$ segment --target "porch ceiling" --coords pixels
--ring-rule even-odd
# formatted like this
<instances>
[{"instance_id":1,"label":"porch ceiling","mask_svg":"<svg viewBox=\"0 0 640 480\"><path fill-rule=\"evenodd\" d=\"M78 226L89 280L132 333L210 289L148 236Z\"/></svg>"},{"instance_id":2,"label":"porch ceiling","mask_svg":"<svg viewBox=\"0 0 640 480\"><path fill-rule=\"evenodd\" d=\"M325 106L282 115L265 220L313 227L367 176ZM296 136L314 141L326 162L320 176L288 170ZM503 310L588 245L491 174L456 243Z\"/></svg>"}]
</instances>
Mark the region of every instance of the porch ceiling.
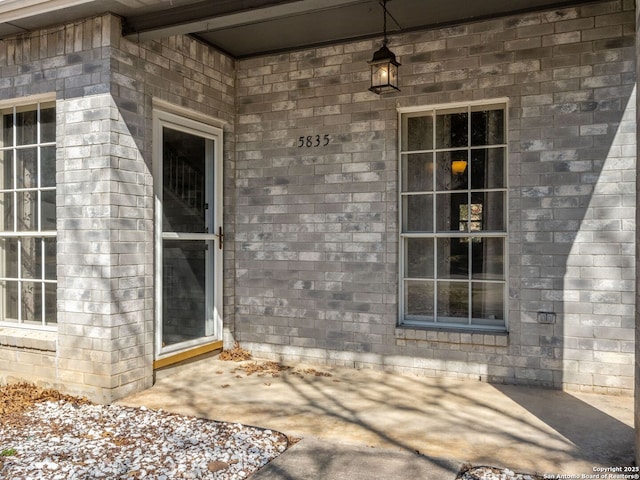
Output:
<instances>
[{"instance_id":1,"label":"porch ceiling","mask_svg":"<svg viewBox=\"0 0 640 480\"><path fill-rule=\"evenodd\" d=\"M381 36L382 28L382 9L379 0L51 0L1 0L0 5L0 38L109 11L124 17L125 35L143 40L178 34L191 34L237 58L363 38ZM388 0L387 7L389 14L387 29L390 34L452 24L468 20L492 17L547 8L553 8L591 2L583 0Z\"/></svg>"}]
</instances>

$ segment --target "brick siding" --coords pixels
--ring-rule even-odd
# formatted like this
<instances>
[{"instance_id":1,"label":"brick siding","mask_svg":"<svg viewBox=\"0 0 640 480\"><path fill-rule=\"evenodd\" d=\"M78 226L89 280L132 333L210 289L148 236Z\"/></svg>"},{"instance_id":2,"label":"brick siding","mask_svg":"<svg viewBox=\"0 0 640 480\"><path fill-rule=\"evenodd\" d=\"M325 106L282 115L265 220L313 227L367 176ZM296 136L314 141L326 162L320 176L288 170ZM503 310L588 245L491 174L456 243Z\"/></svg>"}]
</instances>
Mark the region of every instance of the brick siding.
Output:
<instances>
[{"instance_id":1,"label":"brick siding","mask_svg":"<svg viewBox=\"0 0 640 480\"><path fill-rule=\"evenodd\" d=\"M23 333L2 329L7 341L0 341L0 353L4 361L0 380L10 380L17 375L71 392L87 395L97 401L108 402L151 385L154 336L153 179L151 174L152 98L159 99L212 116L227 123L226 155L231 159L233 150L234 76L232 60L189 37L179 37L141 44L122 39L120 19L110 14L0 41L0 99L15 99L41 93L56 93L58 151L57 164L58 270L58 331L45 334L49 340L44 351L37 345L17 345L14 338L22 339Z\"/></svg>"},{"instance_id":2,"label":"brick siding","mask_svg":"<svg viewBox=\"0 0 640 480\"><path fill-rule=\"evenodd\" d=\"M635 193L635 33L633 1L611 1L391 36L390 47L400 60L400 93L380 97L369 92L368 62L380 41L368 40L238 61L238 120L236 259L236 334L247 346L269 357L318 362L609 393L630 394L633 390ZM397 108L505 98L509 98L509 336L398 328L398 201ZM298 137L331 135L327 147L297 148ZM543 325L536 320L538 311L556 312L556 323Z\"/></svg>"},{"instance_id":3,"label":"brick siding","mask_svg":"<svg viewBox=\"0 0 640 480\"><path fill-rule=\"evenodd\" d=\"M58 330L34 339L0 328L1 382L20 375L106 402L148 386L152 380L154 309L152 133L152 99L159 99L224 121L225 343L237 340L260 356L442 376L630 395L634 385L635 225L635 6L630 0L614 0L391 36L391 48L401 61L401 93L381 97L369 92L368 61L381 42L365 40L236 61L187 36L139 44L122 38L119 18L106 15L0 41L0 100L55 92L58 112ZM508 97L509 183L509 331L507 335L398 327L398 108L495 99ZM538 323L538 311L556 312L555 324Z\"/></svg>"}]
</instances>

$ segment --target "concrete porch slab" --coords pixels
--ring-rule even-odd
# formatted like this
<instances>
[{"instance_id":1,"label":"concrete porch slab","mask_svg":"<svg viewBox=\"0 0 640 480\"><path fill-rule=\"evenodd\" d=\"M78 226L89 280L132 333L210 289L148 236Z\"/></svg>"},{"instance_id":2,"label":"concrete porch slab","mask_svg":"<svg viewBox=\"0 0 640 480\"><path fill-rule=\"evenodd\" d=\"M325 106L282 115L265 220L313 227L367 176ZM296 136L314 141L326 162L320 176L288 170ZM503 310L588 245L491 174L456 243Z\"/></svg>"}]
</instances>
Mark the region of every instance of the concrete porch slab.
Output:
<instances>
[{"instance_id":1,"label":"concrete porch slab","mask_svg":"<svg viewBox=\"0 0 640 480\"><path fill-rule=\"evenodd\" d=\"M594 474L594 467L630 466L634 457L633 398L618 397L403 375L379 371L291 364L290 370L274 373L260 372L260 361L231 362L210 358L182 368L174 374L158 380L152 388L121 400L121 404L154 408L230 422L236 422L273 429L305 440L284 454L280 461L293 462L311 448L316 448L319 459L330 455L330 446L335 445L333 462L325 461L317 464L337 468L336 472L323 471L322 478L358 478L339 475L354 466L341 452L349 451L353 457L380 469L384 458L401 463L413 458L410 468L431 465L437 479L446 470L454 479L457 468L465 463L506 467L519 472L546 474ZM269 470L265 469L260 478L314 478L293 476L266 476ZM374 449L393 450L397 455L384 455Z\"/></svg>"}]
</instances>

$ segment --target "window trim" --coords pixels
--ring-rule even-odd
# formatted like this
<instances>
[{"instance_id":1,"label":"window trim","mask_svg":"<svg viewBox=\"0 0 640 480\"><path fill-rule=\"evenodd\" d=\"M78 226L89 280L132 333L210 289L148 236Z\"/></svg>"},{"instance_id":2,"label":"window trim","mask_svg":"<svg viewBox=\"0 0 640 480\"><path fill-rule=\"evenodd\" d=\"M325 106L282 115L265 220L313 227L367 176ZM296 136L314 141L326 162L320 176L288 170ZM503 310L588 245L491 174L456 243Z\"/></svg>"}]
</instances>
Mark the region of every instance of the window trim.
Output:
<instances>
[{"instance_id":1,"label":"window trim","mask_svg":"<svg viewBox=\"0 0 640 480\"><path fill-rule=\"evenodd\" d=\"M398 314L397 328L444 330L448 331L479 332L495 334L503 334L509 331L509 170L509 140L508 136L509 128L509 98L503 97L476 101L421 105L397 108L398 133L397 142L398 175L397 179L398 231ZM456 238L469 236L471 232L459 233L454 231L448 232L438 232L434 225L433 232L427 234L418 232L403 232L403 217L404 213L403 202L404 195L403 188L403 155L409 152L416 153L409 150L403 150L403 137L405 133L403 118L411 114L426 113L430 112L434 113L434 130L435 128L435 112L463 108L470 110L476 107L504 106L504 113L505 143L487 147L492 148L504 148L505 187L497 189L487 188L482 192L505 191L504 232L487 231L480 236L484 238L504 238L503 264L504 268L504 280L498 282L484 281L480 283L504 283L504 326L464 324L437 321L437 313L430 321L422 320L407 320L405 316L405 238L432 238L435 242L439 238ZM434 144L429 152L445 151L454 149L438 149ZM467 189L459 191L471 195L472 191L470 184ZM464 149L469 151L474 148L468 144ZM462 280L469 285L472 283L472 279ZM433 202L434 222L436 206ZM434 275L433 282L437 281L438 277ZM470 309L469 320L473 319ZM486 145L478 148L487 148ZM421 192L411 192L416 194Z\"/></svg>"},{"instance_id":2,"label":"window trim","mask_svg":"<svg viewBox=\"0 0 640 480\"><path fill-rule=\"evenodd\" d=\"M2 189L3 192L7 190L18 192L37 191L38 228L34 231L22 231L16 230L15 218L12 230L0 232L0 239L19 239L23 238L40 239L44 242L45 239L54 239L57 246L57 230L41 230L42 220L41 215L42 209L41 192L51 191L57 193L57 182L51 187L42 187L41 182L41 172L38 171L37 188L17 188L16 184L13 189ZM13 110L14 114L21 111L36 111L39 119L39 113L42 108L54 108L56 115L59 111L55 94L47 93L0 101L0 110ZM41 299L43 310L40 324L32 323L25 323L24 319L17 318L13 321L4 321L4 312L0 318L0 329L32 330L47 332L56 332L58 327L57 308L55 314L56 318L55 323L46 323L44 306L46 301L44 295ZM17 278L19 286L24 280L28 283L40 284L44 290L45 285L56 285L57 290L58 279L53 280L44 278L38 279L23 279L20 273L20 264ZM57 133L56 138L49 142L41 142L39 137L36 144L38 149L42 147L58 147ZM24 146L12 145L7 147L0 147L4 151L20 149ZM8 280L13 278L1 276L0 280ZM41 243L39 248L44 252L44 243ZM43 260L42 267L44 276L45 263ZM38 154L38 164L40 164L40 154ZM57 306L57 292L56 294L56 308ZM20 246L18 254L20 258ZM17 309L21 312L21 306ZM22 297L19 292L18 298Z\"/></svg>"}]
</instances>

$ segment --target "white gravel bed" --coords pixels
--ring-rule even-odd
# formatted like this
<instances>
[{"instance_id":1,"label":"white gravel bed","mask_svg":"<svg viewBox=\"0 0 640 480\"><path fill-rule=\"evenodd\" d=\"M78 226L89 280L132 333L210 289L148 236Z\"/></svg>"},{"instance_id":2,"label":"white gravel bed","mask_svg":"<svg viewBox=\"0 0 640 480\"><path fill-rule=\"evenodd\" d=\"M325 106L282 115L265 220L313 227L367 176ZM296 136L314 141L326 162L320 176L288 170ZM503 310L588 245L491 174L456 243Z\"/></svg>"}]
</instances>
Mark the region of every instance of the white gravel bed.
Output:
<instances>
[{"instance_id":1,"label":"white gravel bed","mask_svg":"<svg viewBox=\"0 0 640 480\"><path fill-rule=\"evenodd\" d=\"M537 480L541 478L540 476L529 474L517 473L508 469L500 469L492 467L482 466L477 466L469 468L458 476L456 480Z\"/></svg>"},{"instance_id":2,"label":"white gravel bed","mask_svg":"<svg viewBox=\"0 0 640 480\"><path fill-rule=\"evenodd\" d=\"M277 432L236 424L224 423L141 408L132 408L115 405L75 405L64 401L39 403L15 420L0 425L0 477L14 480L125 479L173 480L178 479L244 479L286 450L288 441L285 436Z\"/></svg>"}]
</instances>

